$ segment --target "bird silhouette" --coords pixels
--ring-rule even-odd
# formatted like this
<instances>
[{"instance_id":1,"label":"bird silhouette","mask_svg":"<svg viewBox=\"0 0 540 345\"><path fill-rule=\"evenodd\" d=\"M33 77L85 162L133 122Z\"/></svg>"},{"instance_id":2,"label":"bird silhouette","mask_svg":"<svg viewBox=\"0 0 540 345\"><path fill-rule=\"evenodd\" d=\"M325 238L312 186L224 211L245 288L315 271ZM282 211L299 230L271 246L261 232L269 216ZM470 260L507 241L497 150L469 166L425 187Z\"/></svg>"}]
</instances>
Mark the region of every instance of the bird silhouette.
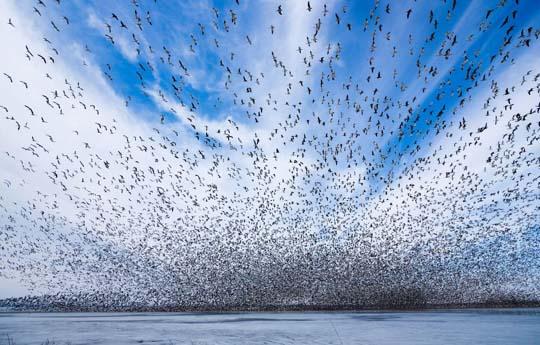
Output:
<instances>
[{"instance_id":1,"label":"bird silhouette","mask_svg":"<svg viewBox=\"0 0 540 345\"><path fill-rule=\"evenodd\" d=\"M433 304L461 305L540 296L537 255L538 241L540 110L540 73L536 65L540 30L530 21L536 9L516 1L470 4L453 0L434 4L414 1L361 3L350 2L261 4L236 1L209 7L185 3L175 6L155 1L132 1L116 5L97 3L88 21L80 21L66 2L37 1L13 5L31 15L27 19L9 11L3 35L1 121L2 180L0 196L0 271L16 272L47 294L18 302L41 303L67 310L229 310L233 308L339 308L423 306Z\"/></svg>"}]
</instances>

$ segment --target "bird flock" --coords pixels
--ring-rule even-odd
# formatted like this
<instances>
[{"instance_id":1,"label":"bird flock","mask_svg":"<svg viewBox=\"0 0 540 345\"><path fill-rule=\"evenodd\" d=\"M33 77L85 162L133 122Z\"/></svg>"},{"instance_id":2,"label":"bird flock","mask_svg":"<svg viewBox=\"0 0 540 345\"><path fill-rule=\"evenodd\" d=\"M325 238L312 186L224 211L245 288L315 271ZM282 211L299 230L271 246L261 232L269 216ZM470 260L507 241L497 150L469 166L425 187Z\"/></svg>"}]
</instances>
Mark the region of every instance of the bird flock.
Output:
<instances>
[{"instance_id":1,"label":"bird flock","mask_svg":"<svg viewBox=\"0 0 540 345\"><path fill-rule=\"evenodd\" d=\"M516 0L484 1L442 0L433 1L227 0L221 2L146 0L77 3L64 0L11 0L0 3L0 135L0 277L14 279L49 302L94 307L149 306L179 308L215 308L283 306L364 306L479 303L540 300L540 26L540 13L534 1Z\"/></svg>"}]
</instances>

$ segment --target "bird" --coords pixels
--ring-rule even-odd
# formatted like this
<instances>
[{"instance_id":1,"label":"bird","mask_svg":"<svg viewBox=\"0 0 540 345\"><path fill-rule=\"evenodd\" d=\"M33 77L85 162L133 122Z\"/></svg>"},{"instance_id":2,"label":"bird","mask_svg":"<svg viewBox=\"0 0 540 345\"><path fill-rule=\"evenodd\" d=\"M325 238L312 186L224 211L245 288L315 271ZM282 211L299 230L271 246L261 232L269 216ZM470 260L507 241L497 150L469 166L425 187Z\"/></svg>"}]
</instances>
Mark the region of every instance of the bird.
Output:
<instances>
[{"instance_id":1,"label":"bird","mask_svg":"<svg viewBox=\"0 0 540 345\"><path fill-rule=\"evenodd\" d=\"M53 21L51 21L51 24L54 29L58 32L60 32L60 30L59 29Z\"/></svg>"},{"instance_id":2,"label":"bird","mask_svg":"<svg viewBox=\"0 0 540 345\"><path fill-rule=\"evenodd\" d=\"M35 116L35 114L32 108L27 105L24 105L24 107L25 107L29 110L31 115L34 116Z\"/></svg>"},{"instance_id":3,"label":"bird","mask_svg":"<svg viewBox=\"0 0 540 345\"><path fill-rule=\"evenodd\" d=\"M5 73L3 73L10 82L11 83L13 83L13 78L8 74L4 72Z\"/></svg>"},{"instance_id":4,"label":"bird","mask_svg":"<svg viewBox=\"0 0 540 345\"><path fill-rule=\"evenodd\" d=\"M14 63L4 64L2 111L4 192L0 194L1 241L0 260L5 272L16 272L47 294L14 300L49 310L229 310L236 308L298 308L423 307L428 303L454 305L504 301L538 295L537 256L533 255L539 239L533 225L538 223L538 147L540 140L540 72L534 62L540 31L522 18L525 12L533 18L536 10L514 1L475 4L473 17L465 5L454 0L434 5L409 1L400 8L387 1L351 7L348 3L332 3L258 6L237 0L219 8L168 7L160 1L128 1L109 9L99 5L89 22L70 20L72 11L64 1L35 1L15 6L40 16L29 31L7 15L10 35L1 37L6 48L2 58ZM90 23L96 34L80 35Z\"/></svg>"}]
</instances>

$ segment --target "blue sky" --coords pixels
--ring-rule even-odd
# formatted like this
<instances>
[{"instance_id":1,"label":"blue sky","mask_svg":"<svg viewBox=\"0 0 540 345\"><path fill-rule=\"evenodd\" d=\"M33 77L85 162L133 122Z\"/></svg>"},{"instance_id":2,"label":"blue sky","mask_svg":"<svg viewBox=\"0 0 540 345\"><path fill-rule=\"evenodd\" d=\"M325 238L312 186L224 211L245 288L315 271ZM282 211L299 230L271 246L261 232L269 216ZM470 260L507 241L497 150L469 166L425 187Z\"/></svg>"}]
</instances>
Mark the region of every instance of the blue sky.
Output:
<instances>
[{"instance_id":1,"label":"blue sky","mask_svg":"<svg viewBox=\"0 0 540 345\"><path fill-rule=\"evenodd\" d=\"M538 245L538 167L537 112L529 113L530 128L515 117L535 109L538 99L538 7L535 1L309 1L281 1L69 1L26 1L4 3L1 20L6 23L0 33L4 46L15 46L1 61L3 72L38 86L26 91L1 80L5 98L0 101L15 118L3 120L1 149L14 157L0 171L4 180L2 225L17 224L2 233L11 242L0 254L16 258L4 268L10 284L23 278L19 287L40 284L47 288L73 264L67 252L79 250L79 239L88 253L86 268L94 274L92 258L102 244L136 256L140 246L151 248L143 260L151 261L174 256L167 247L148 239L142 229L151 226L157 239L171 229L185 228L186 235L210 227L208 236L223 241L231 224L242 224L242 232L256 244L274 233L292 253L302 248L302 241L291 241L298 233L332 246L370 239L373 250L390 262L400 262L421 248L426 259L445 258L466 271L473 262L461 259L476 250L486 259L497 253L501 262L493 262L494 270L529 269L539 259L531 254ZM43 253L30 258L24 256L41 235L26 235L42 220L56 235L42 234L55 259L43 260L40 274L35 274ZM63 119L50 115L58 109L43 102L43 93L75 87L83 103L63 99L62 112L71 114ZM38 57L26 58L25 46L56 59L40 66ZM41 124L29 116L23 106L30 103L42 119ZM166 195L172 207L167 211L156 206ZM526 289L540 278L538 271L522 273L532 277ZM51 165L66 174L64 179L52 177ZM491 245L499 239L509 245L498 252ZM35 142L46 143L48 134L56 137L41 151ZM42 219L28 205L55 217ZM120 206L133 212L129 215L113 215ZM74 287L86 286L84 279L73 279ZM70 161L76 153L85 169ZM28 129L18 129L13 122L30 124ZM357 256L366 256L366 248L359 246ZM241 241L235 244L243 250L251 246ZM120 230L138 228L130 236ZM89 114L91 103L100 111ZM133 188L121 187L126 178ZM59 163L62 154L71 157Z\"/></svg>"},{"instance_id":2,"label":"blue sky","mask_svg":"<svg viewBox=\"0 0 540 345\"><path fill-rule=\"evenodd\" d=\"M177 121L175 114L161 109L146 95L136 72L143 74L146 88L158 88L170 94L174 91L171 84L171 77L177 78L183 86L182 100L189 106L192 95L197 101L197 115L212 120L232 116L237 122L250 123L245 117L246 108L233 103L233 90L226 91L222 85L226 74L219 64L219 60L226 60L232 51L241 61L250 60L249 53L235 50L228 41L237 43L250 33L263 49L270 29L261 27L257 18L268 16L278 2L245 2L233 7L228 2L170 1L159 4L149 1L137 3L136 9L142 19L143 30L137 30L132 4L76 1L56 6L52 4L43 10L58 21L64 15L72 18L69 28L56 38L62 42L75 42L90 49L83 55L114 78L110 84L116 93L124 99L129 99L138 116L149 122L159 120L159 114L165 113L168 121ZM389 79L394 69L399 72L398 81L410 87L418 86L411 92L418 92L425 87L427 91L418 93L413 115L405 119L410 123L423 124L430 118L430 113L420 114L420 109L432 110L431 120L443 105L452 110L461 99L448 95L436 101L437 81L447 80L464 89L474 84L473 80L464 80L466 70L458 70L463 60L462 52L466 52L470 60L483 62L476 71L479 77L492 66L498 70L505 67L498 64L500 57L492 63L487 62L497 51L505 38L517 36L520 31L534 25L537 15L534 1L521 1L518 6L508 1L504 7L498 7L498 1L484 2L458 2L450 17L451 1L432 4L391 3L390 14L385 13L383 2L373 13L379 17L384 29L377 34L382 38L387 32L391 32L392 42L377 38L380 47L372 54L368 49L374 23L368 24L368 31L361 30L372 7L365 3L328 2L329 12L323 23L329 44L341 43L343 50L335 67L340 78L329 83L333 95L345 97L345 93L339 87L349 76L367 92L377 88L381 94L395 100L408 101ZM398 155L416 144L431 140L432 136L422 134L434 125L426 125L405 136L401 141L397 135L384 144ZM421 64L429 63L440 72L425 85L418 85L415 64L421 47L424 51ZM241 18L236 25L230 24L233 35L226 37L210 24L216 19L212 7L220 14L219 20L229 20L231 8ZM379 65L385 64L381 81L368 86L363 79L369 68L367 62L372 55ZM440 59L436 56L449 31L460 37L450 59ZM513 21L511 34L505 35L505 29L479 31L478 26L484 21L495 27L519 8L519 12ZM120 43L111 44L105 36L107 24L119 24L112 17L113 12L129 27L125 30L114 27L114 32ZM343 21L354 25L355 31L348 31L335 24L332 14L337 12L342 15ZM179 67L178 60L182 60L197 75L185 76ZM165 57L163 46L173 53L172 64L160 63L159 59ZM140 41L148 44L140 49L141 53L137 57L132 34ZM390 60L391 48L396 46L395 40L399 40L400 56ZM434 11L434 21L439 21L437 30L428 23L429 11ZM191 36L198 41L196 53L187 51L193 43ZM217 49L211 42L215 37L225 39ZM415 8L407 21L404 14L408 8ZM488 21L484 20L484 13L489 9L493 10ZM517 58L523 49L512 50L512 58ZM314 22L316 14L307 13L308 21ZM199 24L203 24L208 34L202 36ZM403 48L410 48L415 52L409 57ZM432 32L437 33L432 41L425 42ZM29 15L32 11L32 6L22 7ZM321 65L319 71L328 73L328 67ZM414 40L410 45L406 44L409 34ZM147 62L151 62L155 71L150 71ZM145 20L149 11L151 25ZM313 86L314 95L321 95ZM269 52L263 50L268 61ZM149 47L153 48L155 54L149 52ZM443 115L450 117L450 110ZM248 49L246 41L241 45ZM115 67L109 71L107 65ZM323 6L314 2L313 6ZM415 121L417 114L422 116Z\"/></svg>"}]
</instances>

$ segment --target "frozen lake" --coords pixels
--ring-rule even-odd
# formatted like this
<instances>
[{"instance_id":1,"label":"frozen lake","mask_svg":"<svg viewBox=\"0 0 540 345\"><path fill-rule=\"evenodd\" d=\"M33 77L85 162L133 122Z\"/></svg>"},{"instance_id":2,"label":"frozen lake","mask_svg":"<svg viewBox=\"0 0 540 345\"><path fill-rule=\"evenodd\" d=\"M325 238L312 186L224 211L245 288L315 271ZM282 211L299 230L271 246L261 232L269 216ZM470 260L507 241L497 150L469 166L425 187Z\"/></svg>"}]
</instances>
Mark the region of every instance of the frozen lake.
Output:
<instances>
[{"instance_id":1,"label":"frozen lake","mask_svg":"<svg viewBox=\"0 0 540 345\"><path fill-rule=\"evenodd\" d=\"M303 313L230 313L226 314L188 313L32 313L0 313L0 345L8 344L7 334L17 344L41 344L47 340L59 344L199 344L360 344L491 344L540 344L540 309L494 309L488 310L432 311L413 312Z\"/></svg>"}]
</instances>

